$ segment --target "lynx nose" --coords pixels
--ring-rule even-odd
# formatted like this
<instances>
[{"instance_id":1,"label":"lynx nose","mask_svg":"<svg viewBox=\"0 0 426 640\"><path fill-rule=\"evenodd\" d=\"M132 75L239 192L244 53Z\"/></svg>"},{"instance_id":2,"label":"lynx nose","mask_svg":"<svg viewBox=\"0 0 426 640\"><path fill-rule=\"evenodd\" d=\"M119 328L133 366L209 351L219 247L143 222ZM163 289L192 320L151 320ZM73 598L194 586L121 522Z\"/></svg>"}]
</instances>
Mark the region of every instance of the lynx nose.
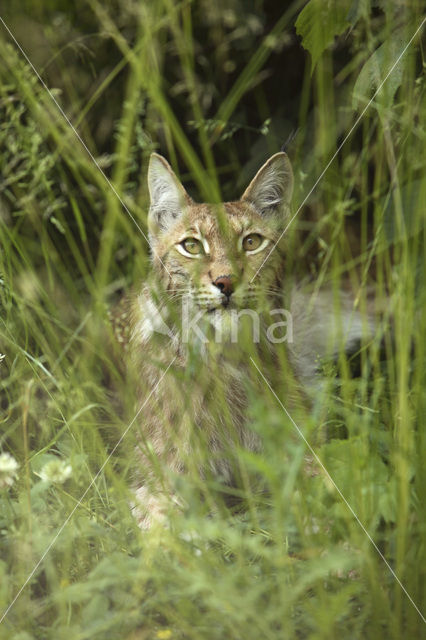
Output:
<instances>
[{"instance_id":1,"label":"lynx nose","mask_svg":"<svg viewBox=\"0 0 426 640\"><path fill-rule=\"evenodd\" d=\"M213 283L217 287L219 288L221 292L229 298L234 290L232 279L232 275L224 275L217 278Z\"/></svg>"}]
</instances>

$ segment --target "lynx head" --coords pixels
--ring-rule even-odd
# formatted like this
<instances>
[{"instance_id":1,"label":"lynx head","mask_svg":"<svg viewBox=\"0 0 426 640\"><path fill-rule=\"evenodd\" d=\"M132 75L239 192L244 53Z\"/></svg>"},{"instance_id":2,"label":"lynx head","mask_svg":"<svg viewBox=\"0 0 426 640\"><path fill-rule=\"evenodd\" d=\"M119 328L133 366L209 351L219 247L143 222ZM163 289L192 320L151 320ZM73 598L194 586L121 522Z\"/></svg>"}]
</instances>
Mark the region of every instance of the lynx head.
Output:
<instances>
[{"instance_id":1,"label":"lynx head","mask_svg":"<svg viewBox=\"0 0 426 640\"><path fill-rule=\"evenodd\" d=\"M289 217L289 207L293 184L293 174L287 155L281 152L274 155L263 165L238 201L215 204L198 204L191 199L165 159L158 154L152 153L148 171L148 186L151 200L148 221L154 268L164 287L174 299L182 295L188 295L195 306L208 312L226 313L226 309L256 307L261 299L275 292L273 288L283 258L278 250L273 251L264 264L265 259L282 234ZM254 278L261 266L259 274Z\"/></svg>"}]
</instances>

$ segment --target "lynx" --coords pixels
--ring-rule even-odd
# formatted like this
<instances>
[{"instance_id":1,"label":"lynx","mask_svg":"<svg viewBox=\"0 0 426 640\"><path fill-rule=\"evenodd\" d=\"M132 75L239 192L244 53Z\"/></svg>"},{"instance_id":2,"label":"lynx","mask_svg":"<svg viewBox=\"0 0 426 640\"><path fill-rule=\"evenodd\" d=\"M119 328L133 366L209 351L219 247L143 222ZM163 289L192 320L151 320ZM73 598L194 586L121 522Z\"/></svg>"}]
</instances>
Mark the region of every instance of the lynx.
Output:
<instances>
[{"instance_id":1,"label":"lynx","mask_svg":"<svg viewBox=\"0 0 426 640\"><path fill-rule=\"evenodd\" d=\"M134 512L141 528L149 527L153 521L163 518L180 500L168 479L192 470L200 478L213 475L223 487L237 486L240 482L237 451L239 447L260 452L262 444L247 417L248 398L246 380L253 355L268 373L282 366L275 355L276 343L285 340L289 366L285 368L283 385L289 390L288 402L295 402L315 383L318 364L323 358L331 358L342 345L348 350L359 341L366 328L372 331L372 321L354 310L351 295L341 293L340 313L336 315L332 292L322 292L316 298L305 292L296 279L291 283L285 275L287 240L284 230L289 221L293 182L292 168L287 154L280 152L271 157L260 169L238 201L215 204L198 204L191 199L165 159L152 153L148 171L150 202L148 223L152 260L151 276L127 301L123 312L115 318L118 341L124 343L137 399L138 469L136 474Z\"/></svg>"}]
</instances>

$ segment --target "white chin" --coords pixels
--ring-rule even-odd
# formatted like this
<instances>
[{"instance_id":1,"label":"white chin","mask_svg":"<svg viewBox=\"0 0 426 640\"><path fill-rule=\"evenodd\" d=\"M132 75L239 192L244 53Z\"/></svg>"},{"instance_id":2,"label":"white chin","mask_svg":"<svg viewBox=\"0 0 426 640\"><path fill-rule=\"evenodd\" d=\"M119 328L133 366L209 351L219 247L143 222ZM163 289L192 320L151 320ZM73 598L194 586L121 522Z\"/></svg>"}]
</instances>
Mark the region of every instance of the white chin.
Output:
<instances>
[{"instance_id":1,"label":"white chin","mask_svg":"<svg viewBox=\"0 0 426 640\"><path fill-rule=\"evenodd\" d=\"M208 314L208 318L212 326L217 330L221 331L223 338L231 334L232 324L233 321L232 314L229 313L229 308L221 306L211 310Z\"/></svg>"}]
</instances>

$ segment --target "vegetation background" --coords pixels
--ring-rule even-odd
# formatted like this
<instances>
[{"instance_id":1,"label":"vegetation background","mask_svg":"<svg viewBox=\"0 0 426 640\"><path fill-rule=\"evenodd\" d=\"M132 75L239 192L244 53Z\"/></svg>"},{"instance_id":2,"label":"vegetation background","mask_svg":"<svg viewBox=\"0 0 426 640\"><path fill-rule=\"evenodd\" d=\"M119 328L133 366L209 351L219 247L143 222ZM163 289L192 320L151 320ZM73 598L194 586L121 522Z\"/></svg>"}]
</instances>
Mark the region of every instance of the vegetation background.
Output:
<instances>
[{"instance_id":1,"label":"vegetation background","mask_svg":"<svg viewBox=\"0 0 426 640\"><path fill-rule=\"evenodd\" d=\"M426 578L425 538L426 450L424 419L426 410L425 349L425 129L425 62L421 26L424 6L420 0L319 0L284 2L265 0L108 0L59 0L3 2L0 11L0 271L1 430L0 437L0 639L129 639L422 638L425 628ZM393 329L386 314L368 354L361 353L358 375L352 374L345 357L327 371L316 401L296 418L307 437L322 432L314 447L359 522L325 473L305 474L306 445L267 386L259 379L252 401L253 426L265 442L262 456L240 452L242 469L261 476L269 492L259 495L245 488L246 511L234 513L223 507L208 518L208 500L200 504L196 480L181 481L189 512L169 527L140 534L128 509L132 457L114 448L125 428L103 386L104 371L120 379L102 335L106 307L148 272L149 248L134 222L145 232L148 201L145 180L147 158L154 149L166 155L193 196L207 199L219 183L225 200L238 197L259 166L285 142L296 173L295 211L304 204L290 231L292 240L289 268L336 285L348 274L364 305L367 285L389 303Z\"/></svg>"}]
</instances>

